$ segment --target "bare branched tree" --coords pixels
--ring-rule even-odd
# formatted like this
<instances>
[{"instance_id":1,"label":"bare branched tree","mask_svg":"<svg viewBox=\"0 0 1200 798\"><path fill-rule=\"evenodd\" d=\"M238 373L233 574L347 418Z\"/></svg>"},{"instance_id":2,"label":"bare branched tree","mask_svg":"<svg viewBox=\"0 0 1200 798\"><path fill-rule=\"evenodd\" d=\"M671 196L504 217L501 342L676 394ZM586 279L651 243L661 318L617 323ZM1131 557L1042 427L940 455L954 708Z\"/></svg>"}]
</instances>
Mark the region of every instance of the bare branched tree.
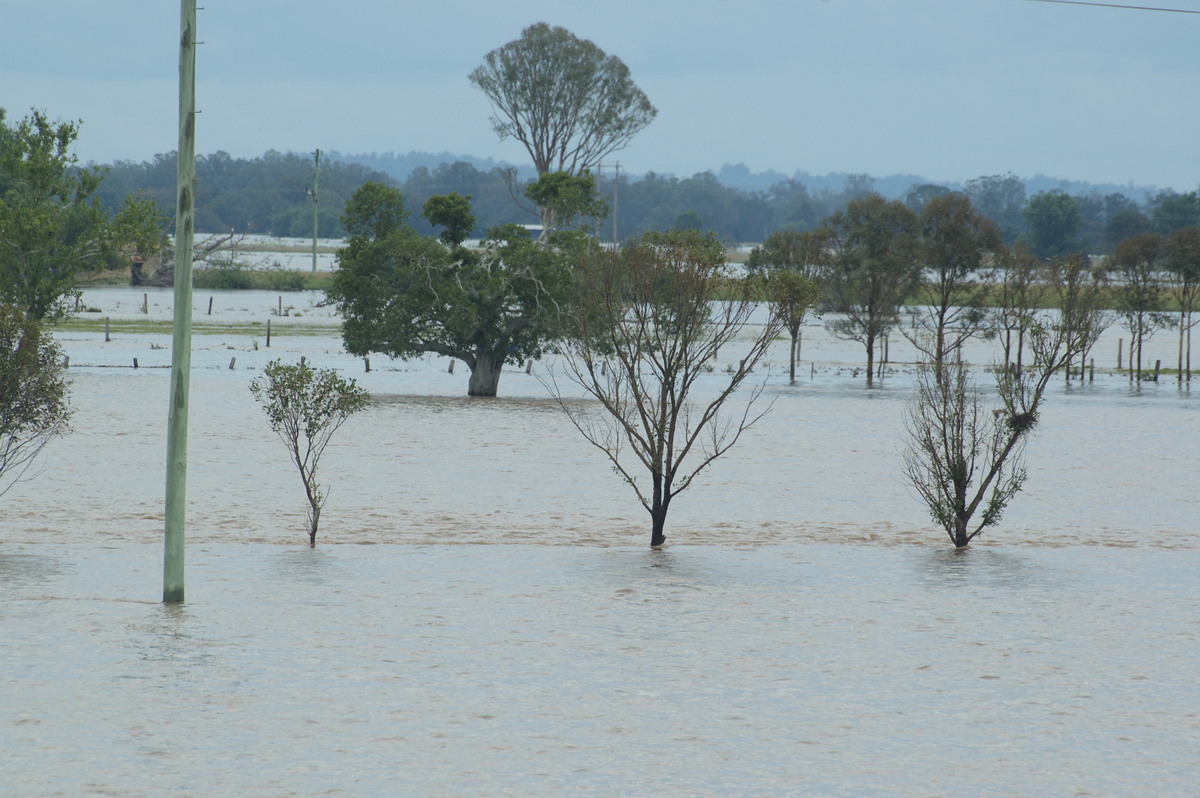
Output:
<instances>
[{"instance_id":1,"label":"bare branched tree","mask_svg":"<svg viewBox=\"0 0 1200 798\"><path fill-rule=\"evenodd\" d=\"M1003 252L996 269L992 271L992 295L995 300L995 324L999 328L1000 340L1004 355L1003 367L1013 369L1019 373L1023 366L1023 355L1027 333L1038 307L1039 293L1044 286L1044 269L1040 260L1024 246L1017 246Z\"/></svg>"},{"instance_id":2,"label":"bare branched tree","mask_svg":"<svg viewBox=\"0 0 1200 798\"><path fill-rule=\"evenodd\" d=\"M1022 488L1026 474L1023 462L1024 446L1038 423L1040 408L1051 378L1094 342L1101 313L1095 309L1069 317L1064 313L1041 312L1031 319L1027 332L1031 360L1022 371L1005 367L995 368L998 406L986 409L983 391L971 380L968 363L925 360L918 371L918 389L906 418L909 446L904 457L904 471L917 495L925 502L934 521L945 530L956 547L963 547L987 528L998 523L1011 498Z\"/></svg>"},{"instance_id":3,"label":"bare branched tree","mask_svg":"<svg viewBox=\"0 0 1200 798\"><path fill-rule=\"evenodd\" d=\"M569 399L556 371L542 380L583 436L605 454L651 516L651 547L663 545L665 522L672 500L691 485L696 476L732 447L769 408L759 406L764 382L754 385L740 408L725 414L725 405L748 379L783 326L773 314L760 326L750 324L755 304L748 296L720 299L721 290L727 290L725 247L714 238L691 230L647 234L619 252L601 251L579 266L580 293L590 300L574 312L569 340L562 347L561 377L580 386L595 403L586 406ZM714 369L718 358L737 346L738 352L723 372Z\"/></svg>"}]
</instances>

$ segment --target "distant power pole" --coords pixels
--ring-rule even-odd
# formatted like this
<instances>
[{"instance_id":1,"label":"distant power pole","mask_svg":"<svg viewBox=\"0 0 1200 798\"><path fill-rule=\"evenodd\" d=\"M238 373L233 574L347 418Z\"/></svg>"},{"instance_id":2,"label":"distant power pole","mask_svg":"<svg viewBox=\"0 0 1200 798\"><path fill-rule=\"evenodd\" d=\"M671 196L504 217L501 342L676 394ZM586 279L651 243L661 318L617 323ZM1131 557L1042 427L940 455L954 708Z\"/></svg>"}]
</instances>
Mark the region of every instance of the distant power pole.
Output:
<instances>
[{"instance_id":1,"label":"distant power pole","mask_svg":"<svg viewBox=\"0 0 1200 798\"><path fill-rule=\"evenodd\" d=\"M177 194L174 281L174 313L171 380L168 425L167 476L165 514L163 601L168 604L184 602L184 525L186 497L188 411L191 353L192 296L192 270L194 223L195 141L195 50L196 0L181 0L181 24L179 70L179 141L177 161Z\"/></svg>"},{"instance_id":2,"label":"distant power pole","mask_svg":"<svg viewBox=\"0 0 1200 798\"><path fill-rule=\"evenodd\" d=\"M614 247L619 246L618 229L618 188L620 164L618 160L614 167L613 204L613 209L612 213L613 219L613 241Z\"/></svg>"},{"instance_id":3,"label":"distant power pole","mask_svg":"<svg viewBox=\"0 0 1200 798\"><path fill-rule=\"evenodd\" d=\"M614 169L613 180L613 191L612 220L613 224L612 237L614 248L619 244L618 231L618 191L619 171L621 167L619 161L614 164L596 164L597 169L604 169L610 166ZM597 229L597 235L599 238L599 232Z\"/></svg>"},{"instance_id":4,"label":"distant power pole","mask_svg":"<svg viewBox=\"0 0 1200 798\"><path fill-rule=\"evenodd\" d=\"M317 270L318 257L317 252L318 228L318 205L319 201L318 188L320 153L318 148L314 153L315 158L312 189L309 191L313 205L313 224L312 257L312 271L314 274Z\"/></svg>"}]
</instances>

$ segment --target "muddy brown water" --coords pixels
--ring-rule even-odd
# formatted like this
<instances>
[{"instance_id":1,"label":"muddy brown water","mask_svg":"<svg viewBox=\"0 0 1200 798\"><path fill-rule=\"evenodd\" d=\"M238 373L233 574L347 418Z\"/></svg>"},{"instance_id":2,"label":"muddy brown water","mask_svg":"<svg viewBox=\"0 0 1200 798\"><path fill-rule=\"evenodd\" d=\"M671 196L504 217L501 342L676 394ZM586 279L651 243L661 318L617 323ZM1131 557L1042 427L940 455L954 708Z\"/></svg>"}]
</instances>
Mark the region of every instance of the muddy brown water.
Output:
<instances>
[{"instance_id":1,"label":"muddy brown water","mask_svg":"<svg viewBox=\"0 0 1200 798\"><path fill-rule=\"evenodd\" d=\"M1197 399L1164 382L1134 391L1119 377L1055 388L1028 454L1030 480L999 526L965 552L954 552L898 478L902 411L912 388L903 368L869 392L853 374L857 352L811 329L805 346L821 361L796 387L771 377L772 413L672 507L666 550L649 551L647 518L628 490L520 369L504 373L499 400L468 401L461 366L450 376L444 361L376 362L370 375L329 336L279 337L270 351L252 339L208 335L197 340L190 433L187 599L181 607L160 604L166 399L169 355L153 337L63 336L72 365L75 432L51 444L38 475L0 497L0 795L1058 795L1192 795L1200 772L1200 547L1197 535ZM376 398L335 437L322 468L330 493L317 550L306 548L300 484L245 386L263 361L302 355L356 377ZM230 297L250 316L277 304L275 295ZM141 369L122 366L137 351Z\"/></svg>"}]
</instances>

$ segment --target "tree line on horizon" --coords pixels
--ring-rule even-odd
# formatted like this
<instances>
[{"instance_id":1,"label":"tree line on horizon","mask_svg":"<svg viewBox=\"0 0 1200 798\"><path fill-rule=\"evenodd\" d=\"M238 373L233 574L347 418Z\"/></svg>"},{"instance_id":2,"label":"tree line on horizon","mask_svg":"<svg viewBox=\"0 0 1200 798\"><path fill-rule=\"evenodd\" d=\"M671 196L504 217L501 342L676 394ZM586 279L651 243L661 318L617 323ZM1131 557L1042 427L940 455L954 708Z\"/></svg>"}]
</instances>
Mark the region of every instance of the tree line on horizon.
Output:
<instances>
[{"instance_id":1,"label":"tree line on horizon","mask_svg":"<svg viewBox=\"0 0 1200 798\"><path fill-rule=\"evenodd\" d=\"M811 189L795 178L783 179L766 190L745 190L727 186L711 171L684 178L650 172L642 176L596 174L596 192L608 200L610 216L595 225L599 238L623 240L645 232L684 229L711 230L728 243L758 243L781 230L810 231L854 201L876 192L876 179L865 174L847 176L841 189ZM983 176L967 181L960 190L983 215L998 226L1006 244L1023 243L1042 257L1083 250L1090 254L1111 254L1119 241L1152 231L1166 236L1179 228L1200 224L1200 192L1163 191L1139 199L1120 193L1070 193L1057 189L1027 195L1026 183L1012 174ZM310 155L270 151L257 158L235 158L222 151L197 158L196 230L200 232L310 237L314 229L310 190L315 166ZM454 193L470 197L477 222L471 237L482 238L489 229L505 224L533 224L539 221L538 210L522 194L527 181L509 167L478 168L466 161L416 167L404 181L352 160L325 160L319 173L318 236L337 239L346 235L339 219L346 202L363 183L376 182L399 189L410 207L420 207L429 197ZM97 195L107 209L117 210L129 195L153 200L165 214L173 207L176 175L175 153L165 153L145 162L119 161L110 165ZM897 199L915 211L953 189L934 183L916 183ZM434 227L421 218L412 222L419 233L434 234Z\"/></svg>"}]
</instances>

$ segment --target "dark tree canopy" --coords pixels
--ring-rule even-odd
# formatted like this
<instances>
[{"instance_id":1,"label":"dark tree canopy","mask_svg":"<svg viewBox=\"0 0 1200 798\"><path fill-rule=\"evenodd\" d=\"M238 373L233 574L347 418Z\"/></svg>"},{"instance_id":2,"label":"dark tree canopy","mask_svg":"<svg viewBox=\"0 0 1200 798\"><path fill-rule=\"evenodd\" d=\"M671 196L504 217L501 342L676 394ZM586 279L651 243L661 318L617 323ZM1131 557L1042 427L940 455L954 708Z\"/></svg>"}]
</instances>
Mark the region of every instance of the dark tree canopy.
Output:
<instances>
[{"instance_id":1,"label":"dark tree canopy","mask_svg":"<svg viewBox=\"0 0 1200 798\"><path fill-rule=\"evenodd\" d=\"M658 111L633 81L625 64L617 57L608 55L589 40L580 39L565 29L538 22L523 31L521 37L486 54L483 64L470 73L469 80L486 95L494 108L493 127L501 139L514 138L524 144L539 174L561 171L576 173L598 165L605 156L626 146L632 138L652 121Z\"/></svg>"},{"instance_id":2,"label":"dark tree canopy","mask_svg":"<svg viewBox=\"0 0 1200 798\"><path fill-rule=\"evenodd\" d=\"M1041 258L1059 257L1083 251L1085 244L1082 234L1082 219L1078 200L1062 191L1055 190L1040 193L1031 198L1024 211L1028 229L1028 243L1031 250Z\"/></svg>"},{"instance_id":3,"label":"dark tree canopy","mask_svg":"<svg viewBox=\"0 0 1200 798\"><path fill-rule=\"evenodd\" d=\"M569 294L570 272L564 249L533 242L522 228L508 225L491 231L480 252L446 244L415 231L406 223L401 194L395 189L370 182L359 189L347 205L342 221L350 235L346 247L338 253L338 263L328 295L339 304L344 319L343 337L347 352L358 355L379 352L404 359L432 353L462 360L471 370L467 394L474 396L495 396L503 364L539 357L556 334L560 311ZM459 212L470 212L457 199L431 205L458 209L448 217L456 224L466 224ZM587 244L582 238L566 243Z\"/></svg>"}]
</instances>

